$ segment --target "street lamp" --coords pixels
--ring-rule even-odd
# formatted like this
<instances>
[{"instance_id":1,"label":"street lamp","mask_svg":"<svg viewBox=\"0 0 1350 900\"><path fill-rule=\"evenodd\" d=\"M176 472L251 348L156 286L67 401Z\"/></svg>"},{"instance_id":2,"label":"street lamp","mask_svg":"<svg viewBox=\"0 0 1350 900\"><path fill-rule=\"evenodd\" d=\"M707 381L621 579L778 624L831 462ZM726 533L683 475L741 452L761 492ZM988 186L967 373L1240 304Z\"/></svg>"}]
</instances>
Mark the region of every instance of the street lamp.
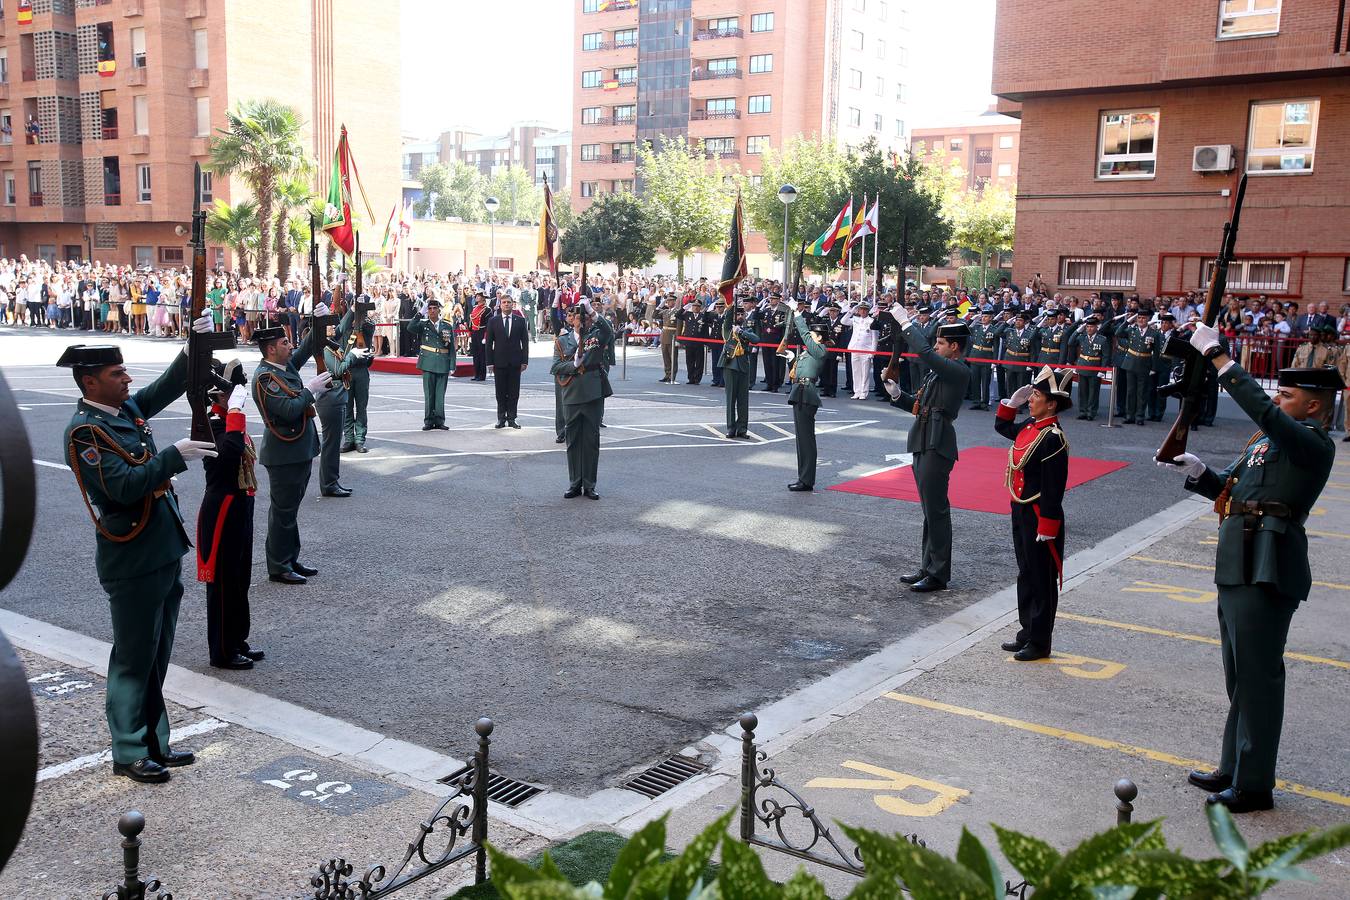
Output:
<instances>
[{"instance_id":1,"label":"street lamp","mask_svg":"<svg viewBox=\"0 0 1350 900\"><path fill-rule=\"evenodd\" d=\"M495 271L495 213L501 204L495 196L490 196L485 199L485 207L489 213L490 221L490 248L489 271Z\"/></svg>"},{"instance_id":2,"label":"street lamp","mask_svg":"<svg viewBox=\"0 0 1350 900\"><path fill-rule=\"evenodd\" d=\"M783 185L778 192L778 197L784 205L783 250L783 264L784 268L783 287L785 293L791 290L789 243L789 217L790 205L798 198L798 190L789 183ZM795 296L787 299L796 300Z\"/></svg>"}]
</instances>

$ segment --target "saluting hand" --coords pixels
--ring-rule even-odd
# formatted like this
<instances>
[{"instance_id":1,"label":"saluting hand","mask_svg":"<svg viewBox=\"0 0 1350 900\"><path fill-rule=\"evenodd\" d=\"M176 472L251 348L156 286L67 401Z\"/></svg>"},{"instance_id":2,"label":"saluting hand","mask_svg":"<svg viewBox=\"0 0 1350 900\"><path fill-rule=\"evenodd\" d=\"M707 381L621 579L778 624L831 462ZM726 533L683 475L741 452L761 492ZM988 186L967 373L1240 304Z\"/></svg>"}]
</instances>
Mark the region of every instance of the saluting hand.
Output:
<instances>
[{"instance_id":1,"label":"saluting hand","mask_svg":"<svg viewBox=\"0 0 1350 900\"><path fill-rule=\"evenodd\" d=\"M1216 329L1201 322L1196 324L1195 329L1189 339L1190 344L1203 355L1212 349L1220 346L1220 334Z\"/></svg>"},{"instance_id":2,"label":"saluting hand","mask_svg":"<svg viewBox=\"0 0 1350 900\"><path fill-rule=\"evenodd\" d=\"M1033 391L1032 385L1023 385L1014 391L1014 392L1006 401L1002 401L1013 408L1018 409L1027 403Z\"/></svg>"},{"instance_id":3,"label":"saluting hand","mask_svg":"<svg viewBox=\"0 0 1350 900\"><path fill-rule=\"evenodd\" d=\"M175 442L173 446L178 450L186 463L203 458L213 458L218 455L215 443L207 441L196 441L189 438L185 438Z\"/></svg>"},{"instance_id":4,"label":"saluting hand","mask_svg":"<svg viewBox=\"0 0 1350 900\"><path fill-rule=\"evenodd\" d=\"M320 317L327 317L330 313L330 308L327 304L320 302L314 311L315 316Z\"/></svg>"}]
</instances>

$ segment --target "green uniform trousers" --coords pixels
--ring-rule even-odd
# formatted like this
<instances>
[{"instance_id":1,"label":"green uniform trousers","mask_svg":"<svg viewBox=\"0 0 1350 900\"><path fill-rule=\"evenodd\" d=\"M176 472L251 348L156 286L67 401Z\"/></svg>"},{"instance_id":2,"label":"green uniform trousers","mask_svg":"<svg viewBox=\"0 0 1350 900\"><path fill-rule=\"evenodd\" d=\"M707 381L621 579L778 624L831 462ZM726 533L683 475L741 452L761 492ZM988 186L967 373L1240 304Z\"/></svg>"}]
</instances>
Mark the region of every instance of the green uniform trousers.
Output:
<instances>
[{"instance_id":1,"label":"green uniform trousers","mask_svg":"<svg viewBox=\"0 0 1350 900\"><path fill-rule=\"evenodd\" d=\"M445 416L445 394L449 376L448 373L436 373L423 371L422 375L424 394L424 425L440 426L444 424Z\"/></svg>"},{"instance_id":2,"label":"green uniform trousers","mask_svg":"<svg viewBox=\"0 0 1350 900\"><path fill-rule=\"evenodd\" d=\"M370 385L370 370L365 368L349 369L352 376L350 389L348 390L343 444L363 446L366 440L368 425L368 405Z\"/></svg>"},{"instance_id":3,"label":"green uniform trousers","mask_svg":"<svg viewBox=\"0 0 1350 900\"><path fill-rule=\"evenodd\" d=\"M749 373L743 372L728 368L723 368L724 378L727 427L727 433L731 435L748 435L749 397L750 381L753 376Z\"/></svg>"},{"instance_id":4,"label":"green uniform trousers","mask_svg":"<svg viewBox=\"0 0 1350 900\"><path fill-rule=\"evenodd\" d=\"M180 560L136 577L103 581L102 586L109 596L113 635L107 678L105 707L110 730L113 762L129 765L147 756L162 757L169 748L170 728L162 692L172 650L183 587L181 580L181 564Z\"/></svg>"},{"instance_id":5,"label":"green uniform trousers","mask_svg":"<svg viewBox=\"0 0 1350 900\"><path fill-rule=\"evenodd\" d=\"M1142 422L1146 420L1149 395L1148 386L1150 373L1143 372L1125 371L1127 388L1125 414L1127 419Z\"/></svg>"},{"instance_id":6,"label":"green uniform trousers","mask_svg":"<svg viewBox=\"0 0 1350 900\"><path fill-rule=\"evenodd\" d=\"M555 377L554 381L555 397L555 424L556 438L561 439L565 439L566 433L566 425L564 413L564 406L562 402L562 389Z\"/></svg>"},{"instance_id":7,"label":"green uniform trousers","mask_svg":"<svg viewBox=\"0 0 1350 900\"><path fill-rule=\"evenodd\" d=\"M1222 659L1230 706L1224 730L1219 770L1232 776L1234 786L1241 790L1270 791L1275 786L1275 769L1284 711L1285 676L1284 653L1288 629L1297 604L1273 590L1259 585L1227 586L1217 586Z\"/></svg>"},{"instance_id":8,"label":"green uniform trousers","mask_svg":"<svg viewBox=\"0 0 1350 900\"><path fill-rule=\"evenodd\" d=\"M569 488L594 489L597 481L600 446L599 428L603 409L603 400L597 400L566 406L566 429L565 434L569 481Z\"/></svg>"},{"instance_id":9,"label":"green uniform trousers","mask_svg":"<svg viewBox=\"0 0 1350 900\"><path fill-rule=\"evenodd\" d=\"M1003 366L1005 373L1005 384L1009 396L1019 388L1030 383L1032 370L1029 366L1015 365Z\"/></svg>"},{"instance_id":10,"label":"green uniform trousers","mask_svg":"<svg viewBox=\"0 0 1350 900\"><path fill-rule=\"evenodd\" d=\"M805 404L793 404L793 412L797 461L798 481L808 486L814 487L816 477L817 453L815 426L816 415L819 407Z\"/></svg>"},{"instance_id":11,"label":"green uniform trousers","mask_svg":"<svg viewBox=\"0 0 1350 900\"><path fill-rule=\"evenodd\" d=\"M1080 412L1089 418L1095 418L1098 412L1101 385L1099 376L1096 374L1084 373L1079 375L1081 385L1079 402L1080 406Z\"/></svg>"},{"instance_id":12,"label":"green uniform trousers","mask_svg":"<svg viewBox=\"0 0 1350 900\"><path fill-rule=\"evenodd\" d=\"M290 571L297 560L301 545L298 524L298 512L308 487L312 471L312 461L281 465L266 466L269 480L269 496L268 527L265 548L266 561L269 575L281 574Z\"/></svg>"},{"instance_id":13,"label":"green uniform trousers","mask_svg":"<svg viewBox=\"0 0 1350 900\"><path fill-rule=\"evenodd\" d=\"M952 530L950 506L948 496L948 485L954 461L940 455L934 451L924 451L914 454L913 469L923 515L921 571L945 584L951 583Z\"/></svg>"},{"instance_id":14,"label":"green uniform trousers","mask_svg":"<svg viewBox=\"0 0 1350 900\"><path fill-rule=\"evenodd\" d=\"M321 445L319 462L320 489L325 492L331 492L339 487L340 453L345 431L345 418L348 401L347 391L336 382L337 386L316 400L315 406L321 429Z\"/></svg>"}]
</instances>

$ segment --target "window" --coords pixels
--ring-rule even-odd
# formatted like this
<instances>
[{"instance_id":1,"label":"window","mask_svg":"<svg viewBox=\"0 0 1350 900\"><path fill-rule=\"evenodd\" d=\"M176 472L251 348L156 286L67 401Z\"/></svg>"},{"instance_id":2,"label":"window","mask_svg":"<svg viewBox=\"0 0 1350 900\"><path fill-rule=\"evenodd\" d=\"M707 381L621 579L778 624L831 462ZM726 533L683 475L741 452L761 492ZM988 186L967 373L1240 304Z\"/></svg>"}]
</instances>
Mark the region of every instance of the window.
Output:
<instances>
[{"instance_id":1,"label":"window","mask_svg":"<svg viewBox=\"0 0 1350 900\"><path fill-rule=\"evenodd\" d=\"M208 54L207 29L194 29L193 33L194 51L194 66L199 69L204 69L208 68Z\"/></svg>"},{"instance_id":2,"label":"window","mask_svg":"<svg viewBox=\"0 0 1350 900\"><path fill-rule=\"evenodd\" d=\"M906 132L905 127L905 121L902 119L895 119L895 132L897 137L904 137Z\"/></svg>"},{"instance_id":3,"label":"window","mask_svg":"<svg viewBox=\"0 0 1350 900\"><path fill-rule=\"evenodd\" d=\"M758 188L762 186L763 180L763 176L758 174L750 175L750 183L753 188ZM1346 267L1350 270L1350 264Z\"/></svg>"},{"instance_id":4,"label":"window","mask_svg":"<svg viewBox=\"0 0 1350 900\"><path fill-rule=\"evenodd\" d=\"M878 6L879 6L878 14L881 21L887 21L888 17L888 3L884 2L879 2Z\"/></svg>"},{"instance_id":5,"label":"window","mask_svg":"<svg viewBox=\"0 0 1350 900\"><path fill-rule=\"evenodd\" d=\"M707 116L711 118L734 117L725 114L734 114L736 107L736 98L714 98L706 101L705 108Z\"/></svg>"},{"instance_id":6,"label":"window","mask_svg":"<svg viewBox=\"0 0 1350 900\"><path fill-rule=\"evenodd\" d=\"M1314 99L1293 101L1256 102L1252 103L1247 148L1247 172L1252 173L1306 173L1312 171L1320 100Z\"/></svg>"},{"instance_id":7,"label":"window","mask_svg":"<svg viewBox=\"0 0 1350 900\"><path fill-rule=\"evenodd\" d=\"M1350 293L1350 259L1347 259L1345 267L1343 286L1343 293Z\"/></svg>"},{"instance_id":8,"label":"window","mask_svg":"<svg viewBox=\"0 0 1350 900\"><path fill-rule=\"evenodd\" d=\"M8 52L7 48L0 48L0 83L6 83L9 81L8 76Z\"/></svg>"},{"instance_id":9,"label":"window","mask_svg":"<svg viewBox=\"0 0 1350 900\"><path fill-rule=\"evenodd\" d=\"M1001 178L1008 178L1012 176L1012 165L1009 163L999 163L997 170L997 175Z\"/></svg>"},{"instance_id":10,"label":"window","mask_svg":"<svg viewBox=\"0 0 1350 900\"><path fill-rule=\"evenodd\" d=\"M634 120L636 107L635 105L630 104L613 107L613 117L616 122L630 122Z\"/></svg>"},{"instance_id":11,"label":"window","mask_svg":"<svg viewBox=\"0 0 1350 900\"><path fill-rule=\"evenodd\" d=\"M601 107L584 107L581 111L581 124L585 125L590 124L596 124L600 117L601 111Z\"/></svg>"},{"instance_id":12,"label":"window","mask_svg":"<svg viewBox=\"0 0 1350 900\"><path fill-rule=\"evenodd\" d=\"M738 59L734 58L720 58L708 60L707 71L715 73L731 73L736 71Z\"/></svg>"},{"instance_id":13,"label":"window","mask_svg":"<svg viewBox=\"0 0 1350 900\"><path fill-rule=\"evenodd\" d=\"M974 162L978 165L988 165L992 163L992 148L976 148Z\"/></svg>"},{"instance_id":14,"label":"window","mask_svg":"<svg viewBox=\"0 0 1350 900\"><path fill-rule=\"evenodd\" d=\"M1219 7L1218 39L1254 37L1279 33L1280 0L1220 0Z\"/></svg>"},{"instance_id":15,"label":"window","mask_svg":"<svg viewBox=\"0 0 1350 900\"><path fill-rule=\"evenodd\" d=\"M1230 264L1227 286L1229 290L1240 290L1266 292L1282 292L1288 290L1289 284L1290 261L1285 259L1238 259ZM1206 260L1201 267L1201 288L1208 287L1214 261Z\"/></svg>"},{"instance_id":16,"label":"window","mask_svg":"<svg viewBox=\"0 0 1350 900\"><path fill-rule=\"evenodd\" d=\"M859 50L863 49L865 40L863 32L856 30L852 30L850 34L850 49Z\"/></svg>"},{"instance_id":17,"label":"window","mask_svg":"<svg viewBox=\"0 0 1350 900\"><path fill-rule=\"evenodd\" d=\"M728 17L714 18L709 21L707 30L712 33L719 34L726 34L739 32L739 17Z\"/></svg>"},{"instance_id":18,"label":"window","mask_svg":"<svg viewBox=\"0 0 1350 900\"><path fill-rule=\"evenodd\" d=\"M772 54L761 54L750 56L749 70L751 74L758 74L772 72L773 68L773 58Z\"/></svg>"},{"instance_id":19,"label":"window","mask_svg":"<svg viewBox=\"0 0 1350 900\"><path fill-rule=\"evenodd\" d=\"M883 116L880 114L874 114L874 118L873 131L881 132L883 128Z\"/></svg>"},{"instance_id":20,"label":"window","mask_svg":"<svg viewBox=\"0 0 1350 900\"><path fill-rule=\"evenodd\" d=\"M886 42L882 39L878 38L875 43L876 49L876 57L883 60L886 56Z\"/></svg>"},{"instance_id":21,"label":"window","mask_svg":"<svg viewBox=\"0 0 1350 900\"><path fill-rule=\"evenodd\" d=\"M853 0L853 8L857 11L861 12L865 12L866 6L866 0Z\"/></svg>"},{"instance_id":22,"label":"window","mask_svg":"<svg viewBox=\"0 0 1350 900\"><path fill-rule=\"evenodd\" d=\"M151 177L150 166L147 164L138 164L136 168L137 174L138 202L143 203L147 203L151 201Z\"/></svg>"},{"instance_id":23,"label":"window","mask_svg":"<svg viewBox=\"0 0 1350 900\"><path fill-rule=\"evenodd\" d=\"M30 196L30 205L40 205L38 204L32 204L31 199L34 195L41 199L42 191L42 177L41 163L37 161L30 161L28 164L28 189Z\"/></svg>"},{"instance_id":24,"label":"window","mask_svg":"<svg viewBox=\"0 0 1350 900\"><path fill-rule=\"evenodd\" d=\"M16 183L14 171L10 170L4 172L4 205L11 206L16 205Z\"/></svg>"},{"instance_id":25,"label":"window","mask_svg":"<svg viewBox=\"0 0 1350 900\"><path fill-rule=\"evenodd\" d=\"M897 50L897 57L896 57L898 65L903 67L908 65L908 50L904 47L898 47Z\"/></svg>"},{"instance_id":26,"label":"window","mask_svg":"<svg viewBox=\"0 0 1350 900\"><path fill-rule=\"evenodd\" d=\"M906 91L905 84L898 82L896 84L896 94L895 99L899 102L904 102Z\"/></svg>"},{"instance_id":27,"label":"window","mask_svg":"<svg viewBox=\"0 0 1350 900\"><path fill-rule=\"evenodd\" d=\"M762 136L751 136L747 138L746 153L752 155L762 154L769 149L769 136L764 135Z\"/></svg>"},{"instance_id":28,"label":"window","mask_svg":"<svg viewBox=\"0 0 1350 900\"><path fill-rule=\"evenodd\" d=\"M581 49L584 51L594 51L600 49L602 33L597 32L593 33L586 33L582 35Z\"/></svg>"},{"instance_id":29,"label":"window","mask_svg":"<svg viewBox=\"0 0 1350 900\"><path fill-rule=\"evenodd\" d=\"M850 88L860 90L862 86L863 73L859 70L855 69L850 69L849 74L850 84Z\"/></svg>"},{"instance_id":30,"label":"window","mask_svg":"<svg viewBox=\"0 0 1350 900\"><path fill-rule=\"evenodd\" d=\"M634 191L635 179L624 179L613 181L613 190L617 193L631 193Z\"/></svg>"},{"instance_id":31,"label":"window","mask_svg":"<svg viewBox=\"0 0 1350 900\"><path fill-rule=\"evenodd\" d=\"M213 173L203 168L200 173L201 200L203 205L212 203L214 199L213 194Z\"/></svg>"},{"instance_id":32,"label":"window","mask_svg":"<svg viewBox=\"0 0 1350 900\"><path fill-rule=\"evenodd\" d=\"M196 136L201 137L210 135L210 104L209 97L199 97L195 99L196 109Z\"/></svg>"},{"instance_id":33,"label":"window","mask_svg":"<svg viewBox=\"0 0 1350 900\"><path fill-rule=\"evenodd\" d=\"M635 159L635 142L629 141L616 143L612 144L612 158L618 161L629 161Z\"/></svg>"},{"instance_id":34,"label":"window","mask_svg":"<svg viewBox=\"0 0 1350 900\"><path fill-rule=\"evenodd\" d=\"M594 161L599 159L600 153L600 144L583 144L580 148L580 157L582 161Z\"/></svg>"},{"instance_id":35,"label":"window","mask_svg":"<svg viewBox=\"0 0 1350 900\"><path fill-rule=\"evenodd\" d=\"M584 198L590 198L595 196L596 192L596 182L590 181L584 181L580 183L580 196Z\"/></svg>"},{"instance_id":36,"label":"window","mask_svg":"<svg viewBox=\"0 0 1350 900\"><path fill-rule=\"evenodd\" d=\"M132 49L132 64L134 68L144 68L146 65L146 53L145 28L130 28L130 34Z\"/></svg>"},{"instance_id":37,"label":"window","mask_svg":"<svg viewBox=\"0 0 1350 900\"><path fill-rule=\"evenodd\" d=\"M1155 175L1156 159L1156 141L1159 124L1159 109L1151 110L1109 112L1102 113L1097 178L1150 178Z\"/></svg>"},{"instance_id":38,"label":"window","mask_svg":"<svg viewBox=\"0 0 1350 900\"><path fill-rule=\"evenodd\" d=\"M753 95L748 98L748 112L751 114L759 114L770 113L772 110L772 100L771 95Z\"/></svg>"},{"instance_id":39,"label":"window","mask_svg":"<svg viewBox=\"0 0 1350 900\"><path fill-rule=\"evenodd\" d=\"M730 137L718 137L705 140L704 145L705 152L709 155L714 156L732 155L735 151L735 139Z\"/></svg>"},{"instance_id":40,"label":"window","mask_svg":"<svg viewBox=\"0 0 1350 900\"><path fill-rule=\"evenodd\" d=\"M133 98L133 118L134 134L139 135L149 135L148 95L138 95Z\"/></svg>"},{"instance_id":41,"label":"window","mask_svg":"<svg viewBox=\"0 0 1350 900\"><path fill-rule=\"evenodd\" d=\"M166 266L182 265L184 262L184 249L180 246L160 246L158 249L158 259L161 266Z\"/></svg>"},{"instance_id":42,"label":"window","mask_svg":"<svg viewBox=\"0 0 1350 900\"><path fill-rule=\"evenodd\" d=\"M0 144L11 144L13 141L13 114L11 109L0 110Z\"/></svg>"},{"instance_id":43,"label":"window","mask_svg":"<svg viewBox=\"0 0 1350 900\"><path fill-rule=\"evenodd\" d=\"M962 151L964 144L963 138L956 137L951 139L949 143L949 147L951 151Z\"/></svg>"},{"instance_id":44,"label":"window","mask_svg":"<svg viewBox=\"0 0 1350 900\"><path fill-rule=\"evenodd\" d=\"M768 32L774 30L774 13L770 12L751 15L751 32Z\"/></svg>"},{"instance_id":45,"label":"window","mask_svg":"<svg viewBox=\"0 0 1350 900\"><path fill-rule=\"evenodd\" d=\"M638 41L638 31L633 27L628 29L619 30L614 33L614 47L619 48L635 46Z\"/></svg>"},{"instance_id":46,"label":"window","mask_svg":"<svg viewBox=\"0 0 1350 900\"><path fill-rule=\"evenodd\" d=\"M1066 257L1061 259L1060 282L1062 286L1073 286L1135 288L1135 279L1136 259L1098 258L1074 258Z\"/></svg>"},{"instance_id":47,"label":"window","mask_svg":"<svg viewBox=\"0 0 1350 900\"><path fill-rule=\"evenodd\" d=\"M1003 135L999 137L999 149L1012 149L1014 144L1014 138L1010 135Z\"/></svg>"},{"instance_id":48,"label":"window","mask_svg":"<svg viewBox=\"0 0 1350 900\"><path fill-rule=\"evenodd\" d=\"M581 87L586 88L594 88L600 86L601 76L601 70L585 70L582 73Z\"/></svg>"},{"instance_id":49,"label":"window","mask_svg":"<svg viewBox=\"0 0 1350 900\"><path fill-rule=\"evenodd\" d=\"M582 13L593 13L598 12L600 0L582 0Z\"/></svg>"},{"instance_id":50,"label":"window","mask_svg":"<svg viewBox=\"0 0 1350 900\"><path fill-rule=\"evenodd\" d=\"M149 246L133 246L133 253L134 263L136 268L150 268L153 264L153 258L154 248Z\"/></svg>"},{"instance_id":51,"label":"window","mask_svg":"<svg viewBox=\"0 0 1350 900\"><path fill-rule=\"evenodd\" d=\"M880 97L884 95L885 87L885 78L882 76L876 76L875 83L875 95Z\"/></svg>"},{"instance_id":52,"label":"window","mask_svg":"<svg viewBox=\"0 0 1350 900\"><path fill-rule=\"evenodd\" d=\"M630 67L617 68L614 70L615 78L621 85L635 84L637 80L637 68L634 66Z\"/></svg>"},{"instance_id":53,"label":"window","mask_svg":"<svg viewBox=\"0 0 1350 900\"><path fill-rule=\"evenodd\" d=\"M850 107L848 110L848 115L849 125L855 127L859 127L861 122L861 112L858 108Z\"/></svg>"}]
</instances>

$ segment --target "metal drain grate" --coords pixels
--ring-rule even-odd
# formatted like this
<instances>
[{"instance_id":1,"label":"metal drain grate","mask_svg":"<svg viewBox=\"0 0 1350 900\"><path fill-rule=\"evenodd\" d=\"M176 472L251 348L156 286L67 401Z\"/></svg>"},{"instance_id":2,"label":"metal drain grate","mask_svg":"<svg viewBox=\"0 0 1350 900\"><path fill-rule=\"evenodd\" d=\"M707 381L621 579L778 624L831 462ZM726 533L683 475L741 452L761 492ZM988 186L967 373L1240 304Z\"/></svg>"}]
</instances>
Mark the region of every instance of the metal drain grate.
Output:
<instances>
[{"instance_id":1,"label":"metal drain grate","mask_svg":"<svg viewBox=\"0 0 1350 900\"><path fill-rule=\"evenodd\" d=\"M625 788L639 793L653 799L678 785L706 771L707 767L695 760L676 754L641 773L626 783Z\"/></svg>"},{"instance_id":2,"label":"metal drain grate","mask_svg":"<svg viewBox=\"0 0 1350 900\"><path fill-rule=\"evenodd\" d=\"M488 785L488 800L513 808L516 807L538 794L542 793L542 788L495 773L489 772ZM437 781L444 784L453 784L472 771L472 766L466 766Z\"/></svg>"}]
</instances>

